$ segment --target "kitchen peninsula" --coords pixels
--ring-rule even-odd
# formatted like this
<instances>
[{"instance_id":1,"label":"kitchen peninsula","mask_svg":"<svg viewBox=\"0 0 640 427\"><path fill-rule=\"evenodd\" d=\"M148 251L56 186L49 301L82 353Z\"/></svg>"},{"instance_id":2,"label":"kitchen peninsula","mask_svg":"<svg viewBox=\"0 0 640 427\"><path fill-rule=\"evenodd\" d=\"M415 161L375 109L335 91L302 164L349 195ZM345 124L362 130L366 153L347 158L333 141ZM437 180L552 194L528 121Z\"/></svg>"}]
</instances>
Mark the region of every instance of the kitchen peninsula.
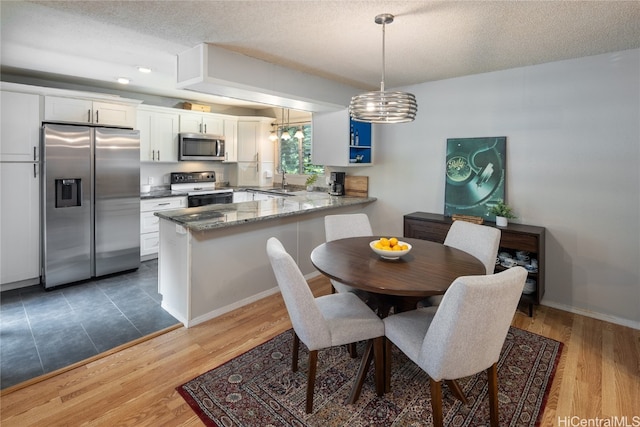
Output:
<instances>
[{"instance_id":1,"label":"kitchen peninsula","mask_svg":"<svg viewBox=\"0 0 640 427\"><path fill-rule=\"evenodd\" d=\"M266 254L266 242L269 237L277 237L295 259L303 274L310 275L317 272L309 260L312 249L325 241L324 215L359 212L376 199L369 197L343 197L314 192L298 192L291 195L266 200L207 206L158 212L154 214L160 218L160 242L158 262L159 293L163 296L162 307L188 327L195 325L279 291Z\"/></svg>"}]
</instances>

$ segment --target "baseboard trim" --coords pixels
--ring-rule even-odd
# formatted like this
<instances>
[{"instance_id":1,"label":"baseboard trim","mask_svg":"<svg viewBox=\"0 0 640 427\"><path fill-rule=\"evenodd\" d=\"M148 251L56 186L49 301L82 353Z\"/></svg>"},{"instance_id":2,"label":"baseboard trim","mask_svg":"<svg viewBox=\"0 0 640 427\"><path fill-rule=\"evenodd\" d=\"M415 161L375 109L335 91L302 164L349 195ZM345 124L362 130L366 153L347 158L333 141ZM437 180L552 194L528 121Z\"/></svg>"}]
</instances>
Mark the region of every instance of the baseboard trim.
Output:
<instances>
[{"instance_id":1,"label":"baseboard trim","mask_svg":"<svg viewBox=\"0 0 640 427\"><path fill-rule=\"evenodd\" d=\"M231 304L212 311L197 317L191 320L184 322L185 327L189 328L220 316L241 307L255 302L272 295L281 292L277 286L267 290Z\"/></svg>"},{"instance_id":2,"label":"baseboard trim","mask_svg":"<svg viewBox=\"0 0 640 427\"><path fill-rule=\"evenodd\" d=\"M629 327L633 329L640 330L640 321L634 321L630 319L626 319L581 308L568 305L546 300L542 300L540 305L542 305L573 313L619 325Z\"/></svg>"},{"instance_id":3,"label":"baseboard trim","mask_svg":"<svg viewBox=\"0 0 640 427\"><path fill-rule=\"evenodd\" d=\"M23 288L31 286L40 284L40 278L32 278L34 279L29 279L13 282L5 283L0 286L0 292Z\"/></svg>"}]
</instances>

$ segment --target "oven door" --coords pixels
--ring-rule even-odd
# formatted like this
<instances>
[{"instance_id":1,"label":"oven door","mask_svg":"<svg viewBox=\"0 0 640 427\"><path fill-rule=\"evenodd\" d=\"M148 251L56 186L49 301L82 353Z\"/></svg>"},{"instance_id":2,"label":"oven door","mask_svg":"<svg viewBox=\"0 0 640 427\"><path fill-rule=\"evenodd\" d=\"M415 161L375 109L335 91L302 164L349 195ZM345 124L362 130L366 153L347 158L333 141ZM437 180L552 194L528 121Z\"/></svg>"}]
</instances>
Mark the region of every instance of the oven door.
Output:
<instances>
[{"instance_id":1,"label":"oven door","mask_svg":"<svg viewBox=\"0 0 640 427\"><path fill-rule=\"evenodd\" d=\"M195 207L208 205L215 204L227 204L233 202L233 192L225 192L223 193L201 194L188 196L188 207Z\"/></svg>"}]
</instances>

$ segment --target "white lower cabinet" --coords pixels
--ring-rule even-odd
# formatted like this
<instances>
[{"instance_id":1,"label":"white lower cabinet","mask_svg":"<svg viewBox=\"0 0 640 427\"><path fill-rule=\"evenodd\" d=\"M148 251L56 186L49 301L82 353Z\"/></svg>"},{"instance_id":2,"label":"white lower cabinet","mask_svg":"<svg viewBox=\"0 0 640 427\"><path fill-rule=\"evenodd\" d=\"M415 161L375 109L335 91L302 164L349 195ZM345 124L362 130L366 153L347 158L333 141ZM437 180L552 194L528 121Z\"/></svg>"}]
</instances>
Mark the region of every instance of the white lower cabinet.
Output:
<instances>
[{"instance_id":1,"label":"white lower cabinet","mask_svg":"<svg viewBox=\"0 0 640 427\"><path fill-rule=\"evenodd\" d=\"M16 163L0 163L0 185L1 189L0 216L0 281L2 285L9 283L39 279L40 271L40 261L39 178L38 164L34 163Z\"/></svg>"},{"instance_id":2,"label":"white lower cabinet","mask_svg":"<svg viewBox=\"0 0 640 427\"><path fill-rule=\"evenodd\" d=\"M187 197L169 197L165 198L147 199L141 201L141 217L140 228L141 232L140 243L140 252L142 257L151 258L158 253L159 241L159 218L153 214L159 211L185 208L187 205Z\"/></svg>"}]
</instances>

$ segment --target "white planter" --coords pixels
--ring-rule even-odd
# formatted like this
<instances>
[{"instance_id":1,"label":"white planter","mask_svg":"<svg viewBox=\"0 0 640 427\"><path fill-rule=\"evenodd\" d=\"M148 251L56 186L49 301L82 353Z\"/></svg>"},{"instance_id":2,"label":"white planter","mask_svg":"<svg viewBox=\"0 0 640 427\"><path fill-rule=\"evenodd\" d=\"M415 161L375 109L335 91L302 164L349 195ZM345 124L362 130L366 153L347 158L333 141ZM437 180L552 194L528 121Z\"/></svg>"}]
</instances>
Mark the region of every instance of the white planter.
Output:
<instances>
[{"instance_id":1,"label":"white planter","mask_svg":"<svg viewBox=\"0 0 640 427\"><path fill-rule=\"evenodd\" d=\"M312 185L308 185L307 184L306 189L308 192L312 192L314 188L314 186Z\"/></svg>"},{"instance_id":2,"label":"white planter","mask_svg":"<svg viewBox=\"0 0 640 427\"><path fill-rule=\"evenodd\" d=\"M500 227L506 227L508 224L508 219L505 217L500 216L496 216L496 225Z\"/></svg>"}]
</instances>

